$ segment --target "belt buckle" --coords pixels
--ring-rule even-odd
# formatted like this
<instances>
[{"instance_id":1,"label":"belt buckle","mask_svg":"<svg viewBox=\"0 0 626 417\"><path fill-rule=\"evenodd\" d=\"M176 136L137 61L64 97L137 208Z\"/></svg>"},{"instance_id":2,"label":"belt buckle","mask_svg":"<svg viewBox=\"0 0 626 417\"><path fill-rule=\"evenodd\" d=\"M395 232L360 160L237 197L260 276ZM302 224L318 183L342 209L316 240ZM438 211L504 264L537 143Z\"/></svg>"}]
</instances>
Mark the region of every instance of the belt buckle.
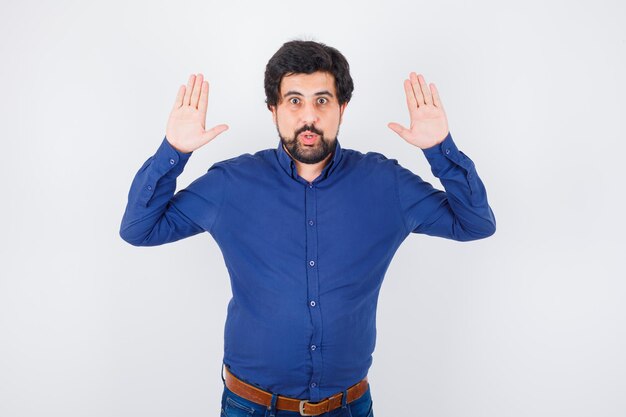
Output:
<instances>
[{"instance_id":1,"label":"belt buckle","mask_svg":"<svg viewBox=\"0 0 626 417\"><path fill-rule=\"evenodd\" d=\"M304 404L311 402L308 400L301 400L299 406L299 411L301 416L314 416L318 414L306 414L304 410Z\"/></svg>"}]
</instances>

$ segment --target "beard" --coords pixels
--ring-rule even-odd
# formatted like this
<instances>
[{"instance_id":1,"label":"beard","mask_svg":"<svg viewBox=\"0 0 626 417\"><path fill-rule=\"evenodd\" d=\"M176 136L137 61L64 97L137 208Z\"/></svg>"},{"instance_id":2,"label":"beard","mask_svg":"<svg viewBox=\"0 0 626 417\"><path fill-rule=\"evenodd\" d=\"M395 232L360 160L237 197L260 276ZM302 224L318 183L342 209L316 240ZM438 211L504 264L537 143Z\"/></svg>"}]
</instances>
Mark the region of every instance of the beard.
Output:
<instances>
[{"instance_id":1,"label":"beard","mask_svg":"<svg viewBox=\"0 0 626 417\"><path fill-rule=\"evenodd\" d=\"M339 129L338 127L337 135L333 138L325 138L323 133L311 125L306 125L295 131L292 138L286 138L281 135L277 125L278 134L282 144L293 158L302 163L309 164L314 164L322 161L335 150L337 137ZM318 135L318 140L312 145L306 145L302 143L298 139L299 134L307 130Z\"/></svg>"}]
</instances>

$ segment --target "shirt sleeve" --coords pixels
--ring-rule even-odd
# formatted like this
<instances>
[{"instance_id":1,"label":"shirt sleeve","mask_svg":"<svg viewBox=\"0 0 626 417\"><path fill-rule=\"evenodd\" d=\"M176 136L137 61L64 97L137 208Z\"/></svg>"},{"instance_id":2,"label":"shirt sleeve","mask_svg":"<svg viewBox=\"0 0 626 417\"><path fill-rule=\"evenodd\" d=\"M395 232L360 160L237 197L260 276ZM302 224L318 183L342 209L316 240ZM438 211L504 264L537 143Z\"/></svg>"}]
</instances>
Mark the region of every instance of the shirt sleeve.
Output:
<instances>
[{"instance_id":1,"label":"shirt sleeve","mask_svg":"<svg viewBox=\"0 0 626 417\"><path fill-rule=\"evenodd\" d=\"M487 237L495 233L496 223L493 212L488 203L486 190L476 171L473 161L457 148L449 132L445 139L439 144L422 151L430 164L433 175L440 179L445 191L437 190L429 183L424 181L417 175L396 163L396 175L400 207L408 233L420 233L462 241L476 240Z\"/></svg>"},{"instance_id":2,"label":"shirt sleeve","mask_svg":"<svg viewBox=\"0 0 626 417\"><path fill-rule=\"evenodd\" d=\"M176 241L206 231L210 231L214 220L217 215L223 191L222 171L216 163L204 174L186 188L174 194L176 187L176 179L182 172L192 153L182 153L176 149L164 138L156 153L147 160L135 175L128 194L128 202L121 223L119 233L123 240L135 246L154 246Z\"/></svg>"}]
</instances>

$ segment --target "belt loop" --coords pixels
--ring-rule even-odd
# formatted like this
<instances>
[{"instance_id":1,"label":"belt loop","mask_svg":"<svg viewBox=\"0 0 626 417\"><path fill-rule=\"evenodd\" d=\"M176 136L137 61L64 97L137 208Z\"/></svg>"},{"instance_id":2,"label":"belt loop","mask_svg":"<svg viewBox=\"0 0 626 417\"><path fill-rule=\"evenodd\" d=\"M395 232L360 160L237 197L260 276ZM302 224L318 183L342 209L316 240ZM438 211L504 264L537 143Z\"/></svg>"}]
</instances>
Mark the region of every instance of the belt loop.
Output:
<instances>
[{"instance_id":1,"label":"belt loop","mask_svg":"<svg viewBox=\"0 0 626 417\"><path fill-rule=\"evenodd\" d=\"M348 412L344 412L344 414L348 417L352 417L351 411L349 406L347 405L347 401L348 393L347 389L343 391L342 398L342 406L341 404L342 409L344 409Z\"/></svg>"},{"instance_id":2,"label":"belt loop","mask_svg":"<svg viewBox=\"0 0 626 417\"><path fill-rule=\"evenodd\" d=\"M265 416L268 417L275 417L276 415L276 405L278 394L274 393L272 393L272 397L270 406L266 409Z\"/></svg>"}]
</instances>

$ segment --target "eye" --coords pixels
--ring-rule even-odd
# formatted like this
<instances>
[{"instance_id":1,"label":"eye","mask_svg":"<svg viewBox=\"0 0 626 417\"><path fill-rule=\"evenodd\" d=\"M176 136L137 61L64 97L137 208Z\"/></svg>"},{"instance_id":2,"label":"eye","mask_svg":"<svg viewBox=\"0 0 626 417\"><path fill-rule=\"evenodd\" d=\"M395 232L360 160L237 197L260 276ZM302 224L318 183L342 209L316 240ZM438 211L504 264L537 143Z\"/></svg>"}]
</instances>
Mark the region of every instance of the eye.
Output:
<instances>
[{"instance_id":1,"label":"eye","mask_svg":"<svg viewBox=\"0 0 626 417\"><path fill-rule=\"evenodd\" d=\"M321 96L318 100L319 103L321 104L325 104L329 101L326 98L322 97Z\"/></svg>"},{"instance_id":2,"label":"eye","mask_svg":"<svg viewBox=\"0 0 626 417\"><path fill-rule=\"evenodd\" d=\"M299 101L299 99L295 97L293 97L289 100L291 104L297 104L297 102L294 102L294 100Z\"/></svg>"}]
</instances>

